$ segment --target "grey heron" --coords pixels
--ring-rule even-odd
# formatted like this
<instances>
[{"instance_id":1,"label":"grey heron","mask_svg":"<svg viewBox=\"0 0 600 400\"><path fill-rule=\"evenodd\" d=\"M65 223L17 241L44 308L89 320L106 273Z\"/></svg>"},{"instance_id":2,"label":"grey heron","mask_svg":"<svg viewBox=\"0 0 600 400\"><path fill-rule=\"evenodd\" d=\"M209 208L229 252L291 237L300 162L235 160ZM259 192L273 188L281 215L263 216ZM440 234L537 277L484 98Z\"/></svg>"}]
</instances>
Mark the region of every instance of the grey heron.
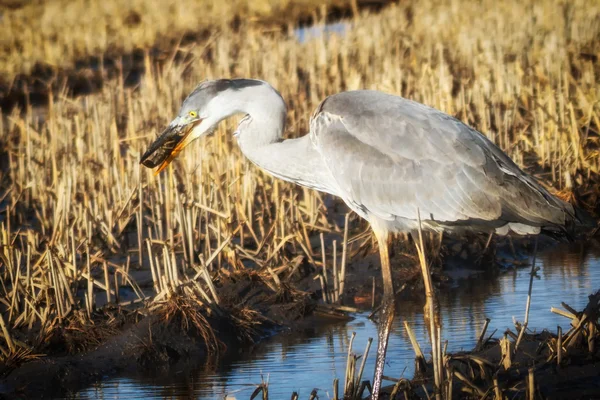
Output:
<instances>
[{"instance_id":1,"label":"grey heron","mask_svg":"<svg viewBox=\"0 0 600 400\"><path fill-rule=\"evenodd\" d=\"M370 223L379 245L384 291L372 398L377 399L380 391L388 340L395 310L394 293L387 241L390 232L405 232L414 234L421 222L423 229L435 231L462 231L537 234L541 228L562 229L574 219L575 213L571 205L553 196L532 177L523 172L509 157L481 133L443 112L401 97L377 91L362 90L339 93L323 100L311 117L309 133L297 139L282 139L286 120L286 106L281 94L265 81L247 79L222 79L203 82L185 99L179 113L142 157L141 163L150 168L158 167L158 173L190 142L212 131L219 122L235 114L244 114L234 135L243 153L255 164L275 177L340 197L355 212Z\"/></svg>"}]
</instances>

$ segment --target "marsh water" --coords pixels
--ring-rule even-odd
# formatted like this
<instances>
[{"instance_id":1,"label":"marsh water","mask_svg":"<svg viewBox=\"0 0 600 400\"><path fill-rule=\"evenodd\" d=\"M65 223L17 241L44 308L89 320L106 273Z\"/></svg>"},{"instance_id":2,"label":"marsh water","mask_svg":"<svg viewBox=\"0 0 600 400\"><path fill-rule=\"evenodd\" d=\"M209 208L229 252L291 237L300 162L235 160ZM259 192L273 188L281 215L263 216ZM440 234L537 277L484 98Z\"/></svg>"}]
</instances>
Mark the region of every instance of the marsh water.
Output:
<instances>
[{"instance_id":1,"label":"marsh water","mask_svg":"<svg viewBox=\"0 0 600 400\"><path fill-rule=\"evenodd\" d=\"M376 324L368 319L368 312L355 314L352 321L321 325L307 330L301 334L287 334L283 332L263 340L251 348L241 350L225 360L195 367L173 368L167 372L134 376L121 376L103 380L86 389L74 394L74 398L179 398L220 399L227 398L248 399L261 380L269 381L269 396L273 399L287 399L296 391L302 399L308 399L312 390L316 388L321 399L331 398L333 378L343 381L348 348L352 332L356 333L353 348L355 352L362 353L370 337L375 338L365 369L365 379L371 379L374 366L374 350L376 346ZM448 340L448 351L472 350L486 317L491 319L488 334L497 329L496 338L507 328L514 329L513 319L523 320L529 283L529 268L506 268L501 271L466 273L459 268L449 273L454 276L452 286L439 292L443 322L443 340ZM600 249L586 245L577 244L547 249L539 253L536 264L539 269L534 280L529 327L532 331L547 329L555 330L558 325L568 330L568 320L550 312L550 307L561 307L561 300L580 311L587 303L588 295L600 288ZM385 374L394 377L411 377L414 370L414 353L403 326L404 320L410 323L424 352L429 353L424 324L422 298L408 298L401 301L391 337Z\"/></svg>"}]
</instances>

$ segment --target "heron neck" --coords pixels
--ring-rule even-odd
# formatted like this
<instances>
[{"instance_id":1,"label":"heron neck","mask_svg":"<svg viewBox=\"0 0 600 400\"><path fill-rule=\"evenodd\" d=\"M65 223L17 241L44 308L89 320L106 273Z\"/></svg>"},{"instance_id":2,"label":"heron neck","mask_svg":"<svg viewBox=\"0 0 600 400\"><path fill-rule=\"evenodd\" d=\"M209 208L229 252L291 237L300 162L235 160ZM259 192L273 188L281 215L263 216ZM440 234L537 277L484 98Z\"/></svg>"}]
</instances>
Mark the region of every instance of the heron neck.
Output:
<instances>
[{"instance_id":1,"label":"heron neck","mask_svg":"<svg viewBox=\"0 0 600 400\"><path fill-rule=\"evenodd\" d=\"M286 107L279 93L272 89L271 93L260 92L244 111L247 113L247 117L243 119L238 127L237 136L239 146L246 157L259 167L274 176L281 179L333 194L334 183L330 181L331 177L320 155L312 144L308 135L295 139L281 139L285 126Z\"/></svg>"},{"instance_id":2,"label":"heron neck","mask_svg":"<svg viewBox=\"0 0 600 400\"><path fill-rule=\"evenodd\" d=\"M265 171L277 178L328 193L335 194L334 188L335 182L333 182L325 164L310 140L309 135L300 138L291 139L255 146L245 146L241 140L240 145L242 151L248 159Z\"/></svg>"}]
</instances>

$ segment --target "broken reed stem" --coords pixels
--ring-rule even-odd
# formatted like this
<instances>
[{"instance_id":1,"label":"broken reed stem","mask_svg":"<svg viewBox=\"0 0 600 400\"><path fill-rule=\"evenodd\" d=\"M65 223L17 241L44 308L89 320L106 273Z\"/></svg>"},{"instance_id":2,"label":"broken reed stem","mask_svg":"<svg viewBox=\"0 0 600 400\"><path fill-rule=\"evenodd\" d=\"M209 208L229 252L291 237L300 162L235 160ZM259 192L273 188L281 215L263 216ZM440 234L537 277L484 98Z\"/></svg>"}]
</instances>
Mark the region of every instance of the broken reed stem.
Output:
<instances>
[{"instance_id":1,"label":"broken reed stem","mask_svg":"<svg viewBox=\"0 0 600 400\"><path fill-rule=\"evenodd\" d=\"M414 334L407 321L404 321L404 325L410 341L414 351L417 358L424 359L424 356L416 338Z\"/></svg>"},{"instance_id":2,"label":"broken reed stem","mask_svg":"<svg viewBox=\"0 0 600 400\"><path fill-rule=\"evenodd\" d=\"M118 306L120 302L119 289L118 274L115 272L113 276L115 292L115 302Z\"/></svg>"},{"instance_id":3,"label":"broken reed stem","mask_svg":"<svg viewBox=\"0 0 600 400\"><path fill-rule=\"evenodd\" d=\"M453 382L454 370L452 366L449 366L446 372L447 372L446 377L447 385L446 396L445 400L452 400L453 384Z\"/></svg>"},{"instance_id":4,"label":"broken reed stem","mask_svg":"<svg viewBox=\"0 0 600 400\"><path fill-rule=\"evenodd\" d=\"M534 368L529 368L528 371L528 391L527 389L528 395L528 400L535 400L535 391L534 372Z\"/></svg>"},{"instance_id":5,"label":"broken reed stem","mask_svg":"<svg viewBox=\"0 0 600 400\"><path fill-rule=\"evenodd\" d=\"M481 332L478 339L477 344L475 348L476 351L481 349L483 346L484 337L487 330L488 326L490 322L490 318L486 318Z\"/></svg>"},{"instance_id":6,"label":"broken reed stem","mask_svg":"<svg viewBox=\"0 0 600 400\"><path fill-rule=\"evenodd\" d=\"M111 303L110 283L108 269L107 263L105 261L103 264L103 268L106 291L106 302L107 304Z\"/></svg>"},{"instance_id":7,"label":"broken reed stem","mask_svg":"<svg viewBox=\"0 0 600 400\"><path fill-rule=\"evenodd\" d=\"M494 376L493 381L494 388L495 400L503 400L502 392L501 391L499 386L498 377L496 376Z\"/></svg>"},{"instance_id":8,"label":"broken reed stem","mask_svg":"<svg viewBox=\"0 0 600 400\"><path fill-rule=\"evenodd\" d=\"M10 350L13 354L16 350L16 348L13 341L11 336L8 330L3 317L1 313L0 316L0 327L2 331L4 337Z\"/></svg>"},{"instance_id":9,"label":"broken reed stem","mask_svg":"<svg viewBox=\"0 0 600 400\"><path fill-rule=\"evenodd\" d=\"M161 292L160 282L159 284L158 274L154 264L154 260L151 243L149 239L145 239L149 261L154 290L157 295Z\"/></svg>"},{"instance_id":10,"label":"broken reed stem","mask_svg":"<svg viewBox=\"0 0 600 400\"><path fill-rule=\"evenodd\" d=\"M501 350L501 362L505 370L509 370L511 366L512 362L511 360L510 341L508 338L508 336L507 332L505 332L503 337L499 342Z\"/></svg>"},{"instance_id":11,"label":"broken reed stem","mask_svg":"<svg viewBox=\"0 0 600 400\"><path fill-rule=\"evenodd\" d=\"M577 318L576 315L573 314L569 312L558 309L554 307L551 307L550 311L555 314L560 315L567 318L571 320L573 320Z\"/></svg>"},{"instance_id":12,"label":"broken reed stem","mask_svg":"<svg viewBox=\"0 0 600 400\"><path fill-rule=\"evenodd\" d=\"M441 368L441 350L439 341L441 340L437 333L442 331L437 329L434 309L435 305L435 300L429 267L427 263L423 238L420 211L417 207L418 227L418 241L414 240L417 250L426 293L426 306L429 317L430 333L430 338L432 350L432 361L434 369L435 394L437 400L441 400L441 389L443 378Z\"/></svg>"},{"instance_id":13,"label":"broken reed stem","mask_svg":"<svg viewBox=\"0 0 600 400\"><path fill-rule=\"evenodd\" d=\"M361 363L357 377L355 381L355 388L358 388L362 378L366 362L373 339L373 338L369 337L368 340L361 362Z\"/></svg>"},{"instance_id":14,"label":"broken reed stem","mask_svg":"<svg viewBox=\"0 0 600 400\"><path fill-rule=\"evenodd\" d=\"M339 292L339 296L342 296L344 292L345 284L346 269L347 257L348 233L349 227L349 218L350 214L346 213L345 217L344 230L343 244L342 253L341 270L340 277Z\"/></svg>"},{"instance_id":15,"label":"broken reed stem","mask_svg":"<svg viewBox=\"0 0 600 400\"><path fill-rule=\"evenodd\" d=\"M557 328L557 342L556 346L557 358L557 366L561 367L560 366L562 361L562 329L559 325Z\"/></svg>"},{"instance_id":16,"label":"broken reed stem","mask_svg":"<svg viewBox=\"0 0 600 400\"><path fill-rule=\"evenodd\" d=\"M376 288L375 277L372 277L372 295L371 310L374 311L375 309L375 298Z\"/></svg>"},{"instance_id":17,"label":"broken reed stem","mask_svg":"<svg viewBox=\"0 0 600 400\"><path fill-rule=\"evenodd\" d=\"M338 378L334 378L333 383L333 398L334 400L338 400L339 398L339 380Z\"/></svg>"},{"instance_id":18,"label":"broken reed stem","mask_svg":"<svg viewBox=\"0 0 600 400\"><path fill-rule=\"evenodd\" d=\"M322 292L322 299L325 304L329 303L328 302L327 290L323 274L319 274L318 277L320 281Z\"/></svg>"},{"instance_id":19,"label":"broken reed stem","mask_svg":"<svg viewBox=\"0 0 600 400\"><path fill-rule=\"evenodd\" d=\"M344 388L345 393L347 393L348 389L348 385L351 381L349 377L350 369L350 358L351 360L353 342L355 338L357 332L353 332L350 340L347 355L346 371L345 375Z\"/></svg>"},{"instance_id":20,"label":"broken reed stem","mask_svg":"<svg viewBox=\"0 0 600 400\"><path fill-rule=\"evenodd\" d=\"M334 286L333 295L333 302L337 303L339 300L339 278L337 270L337 242L335 239L333 242L333 277L334 283L333 281Z\"/></svg>"},{"instance_id":21,"label":"broken reed stem","mask_svg":"<svg viewBox=\"0 0 600 400\"><path fill-rule=\"evenodd\" d=\"M443 364L444 358L442 353L441 340L441 327L438 323L436 327L437 329L437 335L436 339L437 349L437 369L439 377L440 387L437 389L440 393L440 398L443 391L443 386L444 382L443 375L444 377Z\"/></svg>"},{"instance_id":22,"label":"broken reed stem","mask_svg":"<svg viewBox=\"0 0 600 400\"><path fill-rule=\"evenodd\" d=\"M327 274L326 259L326 255L324 238L324 234L321 232L319 236L320 236L321 249L322 261L322 268L325 284L327 296L329 302L332 300L329 295L330 295L328 288L329 284Z\"/></svg>"},{"instance_id":23,"label":"broken reed stem","mask_svg":"<svg viewBox=\"0 0 600 400\"><path fill-rule=\"evenodd\" d=\"M532 292L533 281L536 271L535 267L536 263L537 250L538 242L538 237L536 235L534 245L534 251L531 270L530 273L530 278L529 282L528 295L526 303L526 307L525 316L524 322L520 330L517 340L515 344L514 351L516 355L517 350L527 328L528 324Z\"/></svg>"}]
</instances>

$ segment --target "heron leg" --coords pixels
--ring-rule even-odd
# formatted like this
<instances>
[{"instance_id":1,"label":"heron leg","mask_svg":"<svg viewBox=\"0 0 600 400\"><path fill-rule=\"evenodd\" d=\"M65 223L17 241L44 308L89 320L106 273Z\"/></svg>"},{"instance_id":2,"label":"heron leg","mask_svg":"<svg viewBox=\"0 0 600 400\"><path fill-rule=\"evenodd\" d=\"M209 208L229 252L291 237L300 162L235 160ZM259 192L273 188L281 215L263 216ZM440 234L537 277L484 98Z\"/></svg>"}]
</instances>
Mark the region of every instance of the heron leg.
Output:
<instances>
[{"instance_id":1,"label":"heron leg","mask_svg":"<svg viewBox=\"0 0 600 400\"><path fill-rule=\"evenodd\" d=\"M378 332L378 346L372 392L371 398L375 400L379 399L379 393L381 388L387 348L389 336L393 322L395 310L395 299L390 264L387 232L375 232L378 240L383 278L384 293L382 302L381 317L379 321Z\"/></svg>"}]
</instances>

